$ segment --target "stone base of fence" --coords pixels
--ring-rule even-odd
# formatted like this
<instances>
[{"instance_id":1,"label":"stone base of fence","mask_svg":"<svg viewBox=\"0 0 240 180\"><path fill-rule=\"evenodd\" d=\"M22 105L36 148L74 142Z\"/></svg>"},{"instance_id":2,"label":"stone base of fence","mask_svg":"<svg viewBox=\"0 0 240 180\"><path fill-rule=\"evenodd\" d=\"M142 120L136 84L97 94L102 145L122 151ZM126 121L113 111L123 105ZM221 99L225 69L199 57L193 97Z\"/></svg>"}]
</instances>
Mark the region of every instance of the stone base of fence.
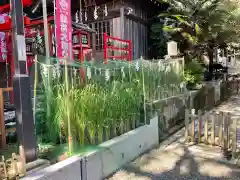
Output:
<instances>
[{"instance_id":1,"label":"stone base of fence","mask_svg":"<svg viewBox=\"0 0 240 180\"><path fill-rule=\"evenodd\" d=\"M238 93L239 80L230 80L232 81L223 82L217 81L205 84L200 90L191 91L186 93L182 95L170 97L153 103L152 107L153 111L156 111L159 117L159 135L160 137L168 133L170 129L180 124L184 124L185 109L195 109L196 113L199 110L203 111L210 110L216 106L220 104L226 100L231 96Z\"/></svg>"},{"instance_id":2,"label":"stone base of fence","mask_svg":"<svg viewBox=\"0 0 240 180\"><path fill-rule=\"evenodd\" d=\"M102 180L116 171L122 166L127 163L133 160L134 158L158 145L159 140L158 137L158 118L156 117L151 119L149 125L145 125L113 139L99 145L99 150L90 153L83 157L73 157L63 161L39 171L26 176L23 180Z\"/></svg>"}]
</instances>

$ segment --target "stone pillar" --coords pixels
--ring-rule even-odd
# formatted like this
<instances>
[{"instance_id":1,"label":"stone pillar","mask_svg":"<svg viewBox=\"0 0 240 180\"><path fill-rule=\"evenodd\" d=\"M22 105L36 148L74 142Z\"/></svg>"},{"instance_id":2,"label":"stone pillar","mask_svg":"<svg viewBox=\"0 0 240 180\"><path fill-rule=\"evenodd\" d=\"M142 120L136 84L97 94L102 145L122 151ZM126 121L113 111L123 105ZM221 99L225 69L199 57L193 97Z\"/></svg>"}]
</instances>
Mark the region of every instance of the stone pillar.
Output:
<instances>
[{"instance_id":1,"label":"stone pillar","mask_svg":"<svg viewBox=\"0 0 240 180\"><path fill-rule=\"evenodd\" d=\"M173 41L171 41L167 43L167 45L168 57L175 56L179 55L178 54L178 51L177 42Z\"/></svg>"}]
</instances>

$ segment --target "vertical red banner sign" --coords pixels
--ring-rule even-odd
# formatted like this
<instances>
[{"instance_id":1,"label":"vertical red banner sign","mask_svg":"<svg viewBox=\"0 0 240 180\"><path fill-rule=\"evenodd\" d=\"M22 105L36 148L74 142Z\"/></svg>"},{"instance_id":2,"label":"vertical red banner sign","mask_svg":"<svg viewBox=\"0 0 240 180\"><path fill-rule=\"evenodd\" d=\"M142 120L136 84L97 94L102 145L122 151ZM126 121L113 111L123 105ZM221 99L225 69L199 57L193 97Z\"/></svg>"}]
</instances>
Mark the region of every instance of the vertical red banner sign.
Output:
<instances>
[{"instance_id":1,"label":"vertical red banner sign","mask_svg":"<svg viewBox=\"0 0 240 180\"><path fill-rule=\"evenodd\" d=\"M4 32L0 32L0 62L6 62L7 60L7 46L6 37L6 33ZM0 24L4 24L6 22L6 18L9 16L6 14L0 14Z\"/></svg>"},{"instance_id":2,"label":"vertical red banner sign","mask_svg":"<svg viewBox=\"0 0 240 180\"><path fill-rule=\"evenodd\" d=\"M71 0L56 0L55 20L56 20L55 24L56 32L56 40L57 56L58 58L62 58L69 57L69 59L71 55L72 39L72 26L71 7Z\"/></svg>"}]
</instances>

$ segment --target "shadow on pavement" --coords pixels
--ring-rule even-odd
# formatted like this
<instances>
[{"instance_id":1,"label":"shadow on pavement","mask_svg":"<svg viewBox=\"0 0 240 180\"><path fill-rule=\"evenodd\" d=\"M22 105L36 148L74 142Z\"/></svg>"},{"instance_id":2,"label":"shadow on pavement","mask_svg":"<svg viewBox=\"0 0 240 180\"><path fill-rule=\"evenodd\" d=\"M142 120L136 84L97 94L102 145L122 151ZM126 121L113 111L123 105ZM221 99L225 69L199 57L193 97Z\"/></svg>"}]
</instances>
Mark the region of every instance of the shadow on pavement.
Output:
<instances>
[{"instance_id":1,"label":"shadow on pavement","mask_svg":"<svg viewBox=\"0 0 240 180\"><path fill-rule=\"evenodd\" d=\"M196 160L196 156L195 156L189 151L187 146L181 145L181 148L183 148L183 154L176 162L173 168L163 168L164 166L162 163L161 158L158 158L153 155L147 155L129 164L122 168L121 173L118 174L118 172L108 179L115 180L122 180L127 179L132 180L136 179L137 180L235 180L240 179L240 169L234 166L230 166L223 163L217 162L211 159L204 159L200 161L200 162ZM144 167L148 166L152 161L158 161L154 165L155 167L147 168L147 171ZM226 171L228 172L223 172Z\"/></svg>"}]
</instances>

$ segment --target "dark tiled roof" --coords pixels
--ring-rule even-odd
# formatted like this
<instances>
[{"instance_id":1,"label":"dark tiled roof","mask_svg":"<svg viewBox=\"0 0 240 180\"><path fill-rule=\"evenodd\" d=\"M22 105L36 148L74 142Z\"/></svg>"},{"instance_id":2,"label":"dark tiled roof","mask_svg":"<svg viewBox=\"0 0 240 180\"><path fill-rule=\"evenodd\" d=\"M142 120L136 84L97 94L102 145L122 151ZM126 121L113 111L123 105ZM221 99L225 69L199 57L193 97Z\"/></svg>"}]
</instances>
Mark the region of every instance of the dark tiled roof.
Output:
<instances>
[{"instance_id":1,"label":"dark tiled roof","mask_svg":"<svg viewBox=\"0 0 240 180\"><path fill-rule=\"evenodd\" d=\"M80 29L88 32L95 33L96 33L96 31L92 29L86 24L73 22L72 23L73 28Z\"/></svg>"}]
</instances>

